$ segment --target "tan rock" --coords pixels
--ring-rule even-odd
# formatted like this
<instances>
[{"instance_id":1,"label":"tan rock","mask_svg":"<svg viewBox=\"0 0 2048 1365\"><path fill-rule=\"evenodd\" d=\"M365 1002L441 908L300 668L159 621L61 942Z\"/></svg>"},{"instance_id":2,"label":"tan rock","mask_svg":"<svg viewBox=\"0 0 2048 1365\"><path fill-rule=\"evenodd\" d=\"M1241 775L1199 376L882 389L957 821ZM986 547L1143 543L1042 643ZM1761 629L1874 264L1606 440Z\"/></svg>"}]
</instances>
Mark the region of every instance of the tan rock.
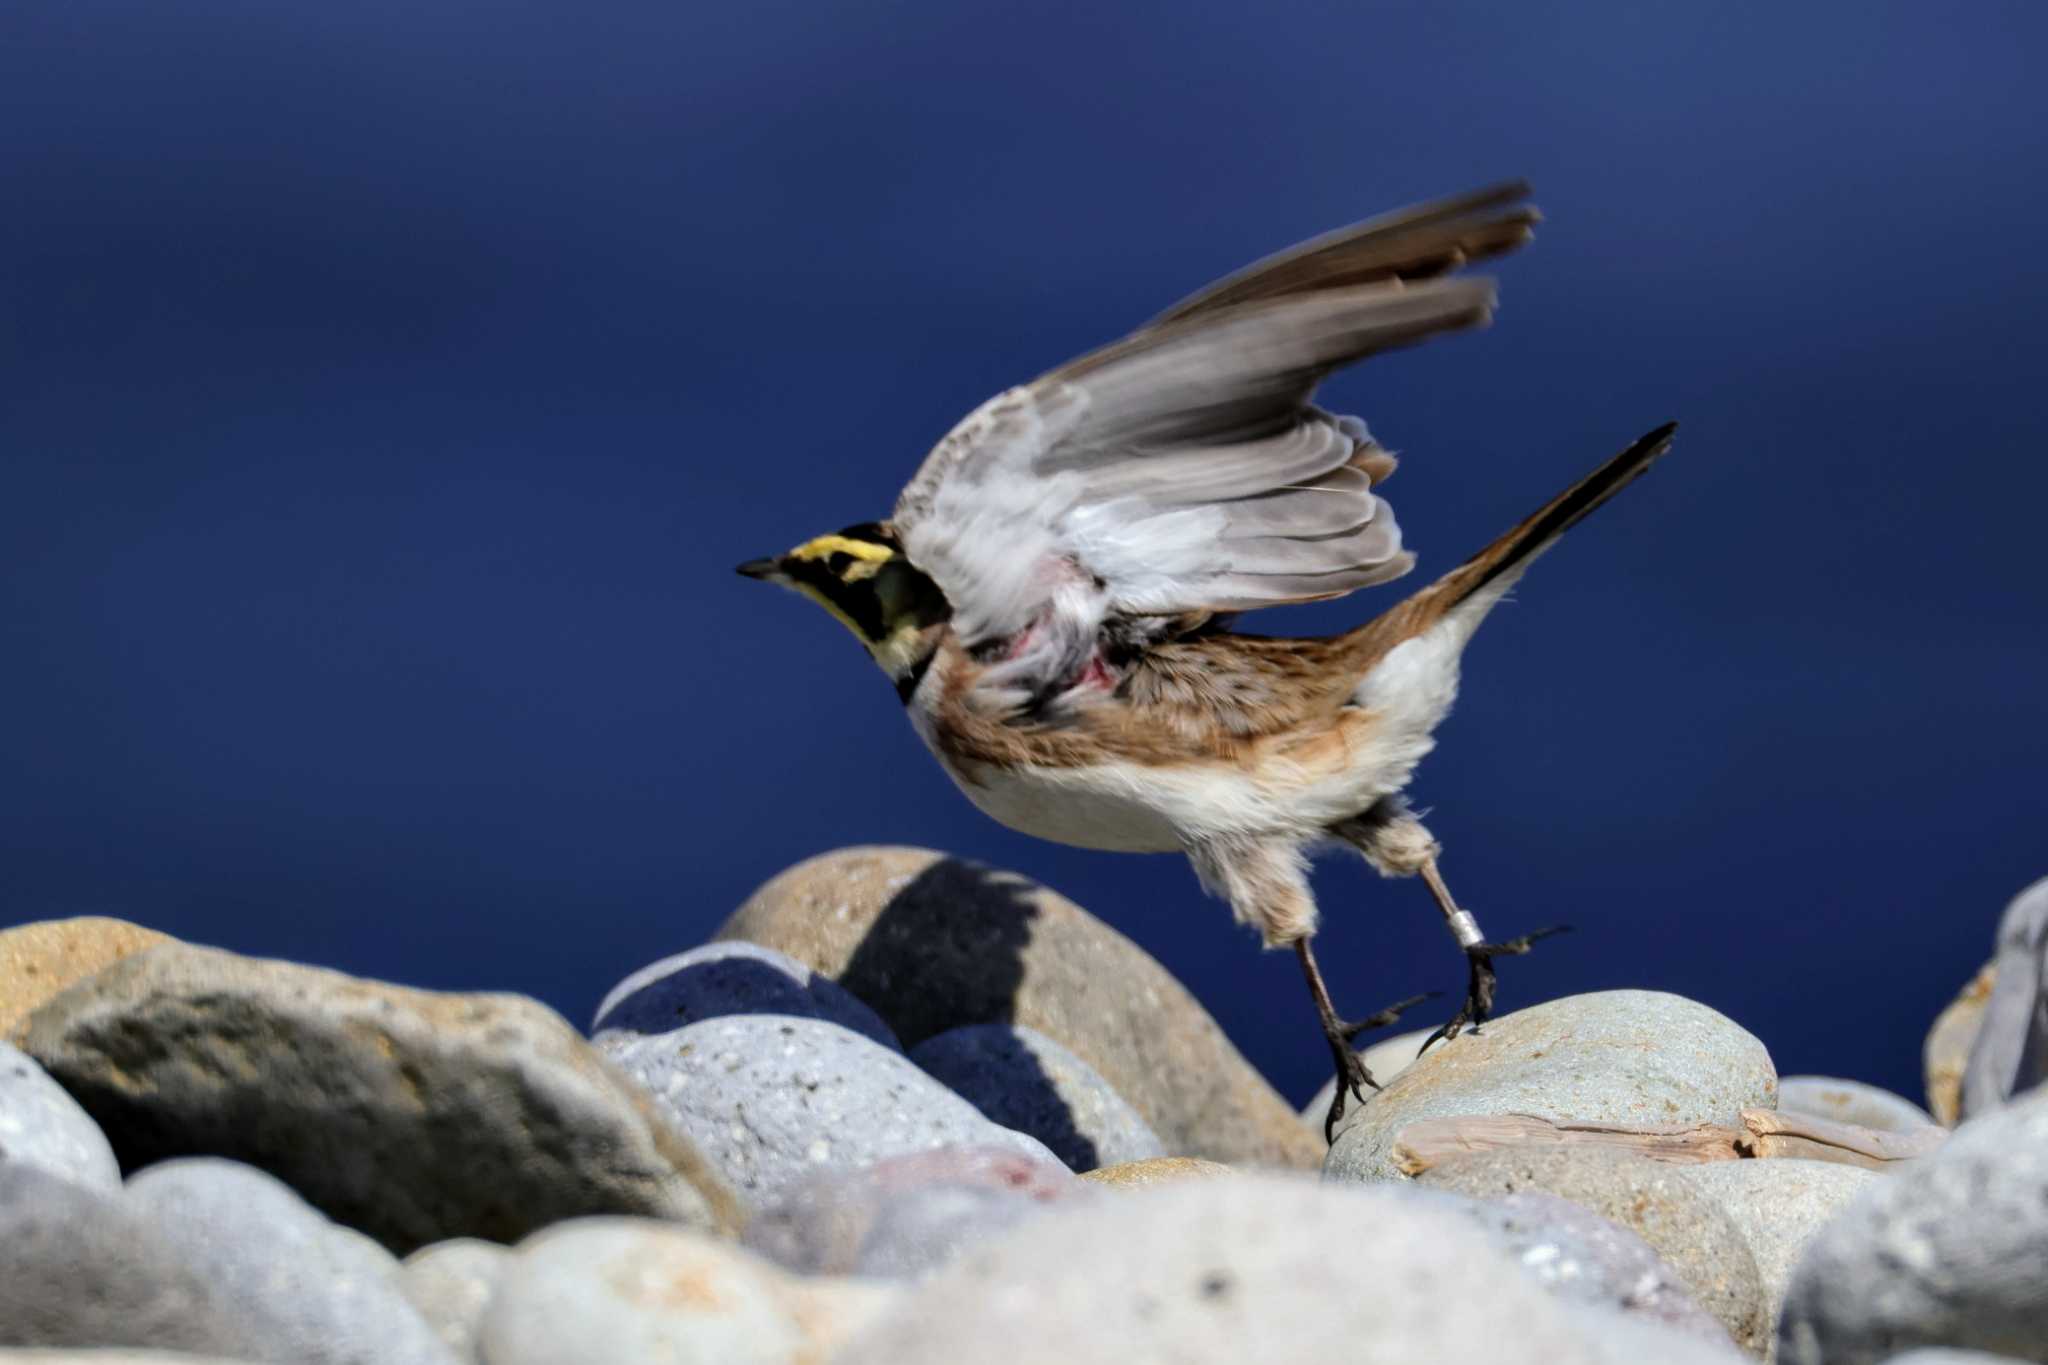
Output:
<instances>
[{"instance_id":1,"label":"tan rock","mask_svg":"<svg viewBox=\"0 0 2048 1365\"><path fill-rule=\"evenodd\" d=\"M95 1118L129 1169L178 1155L222 1155L269 1170L337 1220L364 1230L400 1253L446 1237L473 1236L502 1243L574 1215L627 1212L732 1229L740 1220L734 1196L697 1149L558 1015L523 996L428 992L168 941L110 966L49 1001L29 1019L20 1044Z\"/></svg>"},{"instance_id":2,"label":"tan rock","mask_svg":"<svg viewBox=\"0 0 2048 1365\"><path fill-rule=\"evenodd\" d=\"M1212 1179L1233 1174L1231 1166L1198 1158L1167 1157L1121 1163L1082 1173L1080 1179L1116 1189L1140 1189L1189 1181Z\"/></svg>"},{"instance_id":3,"label":"tan rock","mask_svg":"<svg viewBox=\"0 0 2048 1365\"><path fill-rule=\"evenodd\" d=\"M1923 1046L1923 1068L1929 1108L1938 1122L1952 1128L1959 1119L1962 1083L1970 1053L1982 1024L1984 1012L1996 981L1993 965L1988 962L1936 1019Z\"/></svg>"},{"instance_id":4,"label":"tan rock","mask_svg":"<svg viewBox=\"0 0 2048 1365\"><path fill-rule=\"evenodd\" d=\"M858 847L821 855L789 869L761 887L720 929L717 938L746 940L782 951L841 984L879 1013L908 1047L951 1028L995 1021L1027 1026L1056 1039L1094 1068L1143 1115L1170 1150L1236 1163L1309 1168L1321 1160L1322 1144L1271 1086L1254 1070L1187 990L1138 946L1069 900L1020 876L912 847Z\"/></svg>"},{"instance_id":5,"label":"tan rock","mask_svg":"<svg viewBox=\"0 0 2048 1365\"><path fill-rule=\"evenodd\" d=\"M48 1000L92 974L136 952L169 940L164 934L119 919L100 917L82 917L35 922L0 930L0 1038L15 1039L27 1017Z\"/></svg>"}]
</instances>

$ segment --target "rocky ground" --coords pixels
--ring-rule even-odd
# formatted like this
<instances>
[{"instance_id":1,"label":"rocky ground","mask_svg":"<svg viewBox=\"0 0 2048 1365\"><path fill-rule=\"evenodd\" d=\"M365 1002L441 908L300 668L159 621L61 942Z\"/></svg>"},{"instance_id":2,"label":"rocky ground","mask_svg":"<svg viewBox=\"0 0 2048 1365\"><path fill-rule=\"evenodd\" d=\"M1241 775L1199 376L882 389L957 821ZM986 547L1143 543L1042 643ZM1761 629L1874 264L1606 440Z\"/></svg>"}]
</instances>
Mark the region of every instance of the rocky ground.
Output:
<instances>
[{"instance_id":1,"label":"rocky ground","mask_svg":"<svg viewBox=\"0 0 2048 1365\"><path fill-rule=\"evenodd\" d=\"M1380 1043L1370 1063L1387 1084L1324 1144L1320 1098L1299 1115L1251 1068L1187 991L1137 947L1075 905L1023 878L908 849L849 849L805 862L762 887L709 942L631 974L598 1006L587 1034L521 996L434 994L186 944L117 920L55 920L0 932L0 1363L240 1361L532 1365L1058 1362L1483 1361L1488 1365L1779 1360L1795 1365L2048 1359L2048 1090L2033 1090L2048 1053L2048 881L2016 900L1998 934L1996 960L1929 1032L1929 1111L1851 1080L1777 1076L1764 1044L1704 1004L1652 991L1612 991L1539 1004L1414 1058L1416 1036Z\"/></svg>"}]
</instances>

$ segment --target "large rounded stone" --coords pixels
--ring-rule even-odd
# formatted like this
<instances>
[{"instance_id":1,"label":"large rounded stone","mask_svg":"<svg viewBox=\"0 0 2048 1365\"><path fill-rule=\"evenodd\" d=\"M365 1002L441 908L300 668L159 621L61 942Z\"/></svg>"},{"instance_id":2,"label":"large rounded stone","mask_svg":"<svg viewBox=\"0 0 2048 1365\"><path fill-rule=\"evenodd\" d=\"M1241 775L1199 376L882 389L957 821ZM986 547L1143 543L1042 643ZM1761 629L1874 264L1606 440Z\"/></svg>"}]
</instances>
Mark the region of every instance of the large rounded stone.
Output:
<instances>
[{"instance_id":1,"label":"large rounded stone","mask_svg":"<svg viewBox=\"0 0 2048 1365\"><path fill-rule=\"evenodd\" d=\"M333 1225L280 1182L253 1167L210 1157L166 1162L139 1172L129 1183L122 1200L232 1303L236 1314L263 1348L263 1358L321 1365L454 1365L456 1358L398 1290L398 1265L373 1242L337 1235Z\"/></svg>"},{"instance_id":2,"label":"large rounded stone","mask_svg":"<svg viewBox=\"0 0 2048 1365\"><path fill-rule=\"evenodd\" d=\"M743 1242L781 1266L808 1275L828 1274L899 1278L921 1275L1050 1207L1094 1196L1091 1190L1057 1162L996 1148L948 1147L887 1159L856 1170L820 1171L797 1182L749 1224Z\"/></svg>"},{"instance_id":3,"label":"large rounded stone","mask_svg":"<svg viewBox=\"0 0 2048 1365\"><path fill-rule=\"evenodd\" d=\"M908 1054L915 1064L971 1103L990 1120L1038 1138L1075 1171L1168 1155L1162 1143L1142 1117L1092 1068L1060 1044L1033 1029L1005 1024L984 1024L951 1030L927 1039Z\"/></svg>"},{"instance_id":4,"label":"large rounded stone","mask_svg":"<svg viewBox=\"0 0 2048 1365\"><path fill-rule=\"evenodd\" d=\"M769 1014L823 1019L860 1033L885 1046L900 1050L900 1045L879 1016L839 985L785 954L759 945L737 941L704 945L664 959L633 973L611 990L597 1009L592 1027L593 1036L613 1029L642 1035L667 1033L703 1020L737 1014Z\"/></svg>"},{"instance_id":5,"label":"large rounded stone","mask_svg":"<svg viewBox=\"0 0 2048 1365\"><path fill-rule=\"evenodd\" d=\"M736 1247L675 1226L640 1219L587 1218L561 1224L523 1242L503 1272L478 1334L482 1358L494 1365L624 1365L628 1362L658 1362L668 1365L796 1365L807 1344L787 1300L787 1278L774 1267Z\"/></svg>"},{"instance_id":6,"label":"large rounded stone","mask_svg":"<svg viewBox=\"0 0 2048 1365\"><path fill-rule=\"evenodd\" d=\"M15 1039L31 1014L48 1000L105 967L146 948L170 941L166 935L122 920L102 917L82 917L29 923L0 931L0 1037Z\"/></svg>"},{"instance_id":7,"label":"large rounded stone","mask_svg":"<svg viewBox=\"0 0 2048 1365\"><path fill-rule=\"evenodd\" d=\"M268 1169L339 1221L364 1229L397 1251L462 1234L503 1241L576 1214L620 1210L732 1226L740 1221L735 1202L710 1163L556 1014L522 996L438 994L352 978L336 973L167 942L110 966L48 1003L30 1019L22 1045L92 1113L129 1169L177 1155L223 1155Z\"/></svg>"},{"instance_id":8,"label":"large rounded stone","mask_svg":"<svg viewBox=\"0 0 2048 1365\"><path fill-rule=\"evenodd\" d=\"M1969 1054L1962 1083L1960 1113L1965 1119L1988 1113L2011 1097L2039 1086L2048 1076L2048 877L2027 888L2008 905L1997 932L1993 988L1984 1006L1980 1027Z\"/></svg>"},{"instance_id":9,"label":"large rounded stone","mask_svg":"<svg viewBox=\"0 0 2048 1365\"><path fill-rule=\"evenodd\" d=\"M1782 1112L1810 1115L1833 1121L1886 1132L1916 1132L1936 1125L1933 1116L1903 1097L1863 1082L1823 1076L1793 1076L1780 1078L1778 1109Z\"/></svg>"},{"instance_id":10,"label":"large rounded stone","mask_svg":"<svg viewBox=\"0 0 2048 1365\"><path fill-rule=\"evenodd\" d=\"M2048 1095L2037 1095L1963 1124L1939 1150L1871 1183L1814 1238L1792 1276L1779 1325L1779 1359L1790 1365L1872 1365L1890 1355L1918 1346L1965 1347L2032 1360L2048 1359L2048 1298L2041 1269L2048 1264Z\"/></svg>"},{"instance_id":11,"label":"large rounded stone","mask_svg":"<svg viewBox=\"0 0 2048 1365\"><path fill-rule=\"evenodd\" d=\"M263 1360L261 1344L236 1315L235 1305L150 1224L118 1202L28 1163L0 1163L0 1346L136 1347Z\"/></svg>"},{"instance_id":12,"label":"large rounded stone","mask_svg":"<svg viewBox=\"0 0 2048 1365\"><path fill-rule=\"evenodd\" d=\"M1057 1160L1038 1140L991 1123L974 1107L927 1076L905 1057L858 1034L822 1020L767 1015L716 1018L659 1036L611 1034L600 1045L629 1077L637 1081L714 1162L748 1205L756 1208L775 1199L795 1180L819 1168L863 1166L886 1157L957 1144L1002 1146L1034 1157Z\"/></svg>"},{"instance_id":13,"label":"large rounded stone","mask_svg":"<svg viewBox=\"0 0 2048 1365\"><path fill-rule=\"evenodd\" d=\"M1418 1184L1485 1199L1539 1192L1574 1201L1640 1236L1685 1283L1695 1300L1719 1321L1736 1344L1759 1355L1765 1349L1771 1324L1761 1277L1745 1236L1725 1211L1693 1188L1672 1165L1604 1148L1557 1145L1498 1149L1455 1158L1421 1175Z\"/></svg>"},{"instance_id":14,"label":"large rounded stone","mask_svg":"<svg viewBox=\"0 0 2048 1365\"><path fill-rule=\"evenodd\" d=\"M1377 1085L1384 1087L1419 1058L1423 1043L1430 1037L1433 1029L1420 1029L1379 1040L1360 1050L1358 1054ZM1311 1129L1318 1140L1323 1140L1326 1116L1335 1091L1336 1080L1333 1075L1299 1112L1300 1120Z\"/></svg>"},{"instance_id":15,"label":"large rounded stone","mask_svg":"<svg viewBox=\"0 0 2048 1365\"><path fill-rule=\"evenodd\" d=\"M1277 1175L1247 1175L1237 1179L1191 1182L1171 1192L1104 1201L1046 1213L1002 1240L969 1253L913 1288L897 1306L834 1358L834 1365L1123 1365L1135 1361L1171 1361L1178 1365L1241 1365L1255 1361L1340 1361L1376 1365L1430 1361L1485 1361L1492 1365L1633 1365L1647 1358L1678 1365L1727 1360L1721 1352L1679 1335L1651 1333L1659 1348L1649 1357L1636 1353L1646 1338L1617 1317L1592 1315L1551 1298L1459 1215L1397 1190L1335 1189Z\"/></svg>"},{"instance_id":16,"label":"large rounded stone","mask_svg":"<svg viewBox=\"0 0 2048 1365\"><path fill-rule=\"evenodd\" d=\"M1711 1008L1672 994L1619 989L1555 1000L1493 1020L1479 1034L1467 1033L1433 1048L1362 1105L1341 1126L1323 1169L1329 1180L1400 1179L1391 1154L1402 1130L1417 1120L1468 1115L1528 1114L1577 1121L1655 1124L1734 1124L1745 1107L1775 1108L1777 1079L1768 1054L1757 1039Z\"/></svg>"},{"instance_id":17,"label":"large rounded stone","mask_svg":"<svg viewBox=\"0 0 2048 1365\"><path fill-rule=\"evenodd\" d=\"M1923 1071L1929 1110L1938 1123L1952 1127L1960 1119L1962 1086L1969 1056L1982 1025L1985 1008L1995 986L1995 965L1988 962L1936 1019L1923 1043Z\"/></svg>"},{"instance_id":18,"label":"large rounded stone","mask_svg":"<svg viewBox=\"0 0 2048 1365\"><path fill-rule=\"evenodd\" d=\"M1321 1159L1322 1144L1236 1049L1183 986L1135 944L1068 900L1019 876L916 848L848 848L800 863L764 885L719 929L719 939L744 939L780 950L833 978L875 1009L908 1047L954 1027L996 1022L1026 1025L1060 1042L1101 1074L1175 1153L1248 1164L1307 1167Z\"/></svg>"},{"instance_id":19,"label":"large rounded stone","mask_svg":"<svg viewBox=\"0 0 2048 1365\"><path fill-rule=\"evenodd\" d=\"M1883 1177L1871 1170L1843 1164L1799 1159L1774 1159L1712 1162L1671 1168L1680 1178L1723 1209L1746 1240L1763 1283L1768 1322L1776 1324L1795 1268L1814 1237L1868 1184Z\"/></svg>"},{"instance_id":20,"label":"large rounded stone","mask_svg":"<svg viewBox=\"0 0 2048 1365\"><path fill-rule=\"evenodd\" d=\"M477 1361L477 1338L484 1313L511 1252L499 1244L465 1238L430 1244L406 1257L398 1283L400 1292L460 1361Z\"/></svg>"},{"instance_id":21,"label":"large rounded stone","mask_svg":"<svg viewBox=\"0 0 2048 1365\"><path fill-rule=\"evenodd\" d=\"M0 1041L0 1163L25 1162L109 1195L120 1189L120 1169L108 1140L90 1117L36 1062L9 1044Z\"/></svg>"}]
</instances>

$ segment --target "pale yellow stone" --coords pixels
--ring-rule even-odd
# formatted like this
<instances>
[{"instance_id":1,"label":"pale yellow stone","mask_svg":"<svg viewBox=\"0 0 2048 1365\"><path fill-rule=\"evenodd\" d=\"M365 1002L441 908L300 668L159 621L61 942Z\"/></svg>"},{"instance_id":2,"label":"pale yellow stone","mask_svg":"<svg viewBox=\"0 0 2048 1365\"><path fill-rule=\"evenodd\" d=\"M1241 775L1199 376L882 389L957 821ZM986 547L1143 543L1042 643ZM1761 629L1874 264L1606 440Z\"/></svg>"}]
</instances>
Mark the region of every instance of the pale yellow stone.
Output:
<instances>
[{"instance_id":1,"label":"pale yellow stone","mask_svg":"<svg viewBox=\"0 0 2048 1365\"><path fill-rule=\"evenodd\" d=\"M1929 1110L1941 1125L1953 1127L1958 1119L1962 1081L1970 1053L1977 1036L1995 980L1994 966L1987 963L1935 1020L1923 1047L1923 1065Z\"/></svg>"},{"instance_id":2,"label":"pale yellow stone","mask_svg":"<svg viewBox=\"0 0 2048 1365\"><path fill-rule=\"evenodd\" d=\"M170 940L160 932L111 917L80 917L33 922L0 931L0 1037L17 1040L27 1017L48 1000L82 980L136 952Z\"/></svg>"},{"instance_id":3,"label":"pale yellow stone","mask_svg":"<svg viewBox=\"0 0 2048 1365\"><path fill-rule=\"evenodd\" d=\"M1139 1189L1194 1180L1205 1180L1233 1174L1233 1168L1225 1164L1199 1158L1179 1157L1163 1157L1116 1164L1081 1173L1080 1179L1116 1189Z\"/></svg>"}]
</instances>

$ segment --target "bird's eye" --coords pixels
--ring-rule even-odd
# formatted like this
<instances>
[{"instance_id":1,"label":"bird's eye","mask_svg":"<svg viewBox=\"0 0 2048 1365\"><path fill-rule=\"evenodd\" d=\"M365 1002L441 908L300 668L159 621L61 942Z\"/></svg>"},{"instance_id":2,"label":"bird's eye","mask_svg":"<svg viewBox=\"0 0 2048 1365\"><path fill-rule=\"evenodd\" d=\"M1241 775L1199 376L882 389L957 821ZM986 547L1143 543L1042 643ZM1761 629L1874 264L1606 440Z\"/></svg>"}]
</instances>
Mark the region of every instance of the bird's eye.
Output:
<instances>
[{"instance_id":1,"label":"bird's eye","mask_svg":"<svg viewBox=\"0 0 2048 1365\"><path fill-rule=\"evenodd\" d=\"M833 551L826 560L828 570L835 576L843 578L853 562L853 556L844 551Z\"/></svg>"}]
</instances>

